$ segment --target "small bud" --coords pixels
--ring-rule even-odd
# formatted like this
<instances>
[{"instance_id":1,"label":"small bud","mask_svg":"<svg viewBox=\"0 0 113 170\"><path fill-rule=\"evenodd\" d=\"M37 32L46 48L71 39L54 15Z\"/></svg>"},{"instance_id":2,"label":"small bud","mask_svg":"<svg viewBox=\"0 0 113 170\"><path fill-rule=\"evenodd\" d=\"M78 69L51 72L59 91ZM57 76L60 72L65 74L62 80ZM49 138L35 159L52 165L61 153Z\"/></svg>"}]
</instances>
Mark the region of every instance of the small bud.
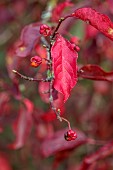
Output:
<instances>
[{"instance_id":1,"label":"small bud","mask_svg":"<svg viewBox=\"0 0 113 170\"><path fill-rule=\"evenodd\" d=\"M78 45L80 44L80 38L76 36L72 36L74 37L71 37L70 42L75 44Z\"/></svg>"},{"instance_id":2,"label":"small bud","mask_svg":"<svg viewBox=\"0 0 113 170\"><path fill-rule=\"evenodd\" d=\"M80 51L80 48L76 45L73 43L72 42L72 46L75 51L78 52Z\"/></svg>"},{"instance_id":3,"label":"small bud","mask_svg":"<svg viewBox=\"0 0 113 170\"><path fill-rule=\"evenodd\" d=\"M38 67L42 62L42 58L38 56L33 56L35 57L32 57L30 61L31 61L31 66L34 67Z\"/></svg>"},{"instance_id":4,"label":"small bud","mask_svg":"<svg viewBox=\"0 0 113 170\"><path fill-rule=\"evenodd\" d=\"M78 137L77 136L76 132L75 132L72 130L68 130L64 135L65 140L69 141L74 140Z\"/></svg>"},{"instance_id":5,"label":"small bud","mask_svg":"<svg viewBox=\"0 0 113 170\"><path fill-rule=\"evenodd\" d=\"M80 50L79 46L75 46L75 51L79 52Z\"/></svg>"},{"instance_id":6,"label":"small bud","mask_svg":"<svg viewBox=\"0 0 113 170\"><path fill-rule=\"evenodd\" d=\"M48 25L42 24L40 27L40 34L44 35L42 36L47 36L51 35L51 29Z\"/></svg>"}]
</instances>

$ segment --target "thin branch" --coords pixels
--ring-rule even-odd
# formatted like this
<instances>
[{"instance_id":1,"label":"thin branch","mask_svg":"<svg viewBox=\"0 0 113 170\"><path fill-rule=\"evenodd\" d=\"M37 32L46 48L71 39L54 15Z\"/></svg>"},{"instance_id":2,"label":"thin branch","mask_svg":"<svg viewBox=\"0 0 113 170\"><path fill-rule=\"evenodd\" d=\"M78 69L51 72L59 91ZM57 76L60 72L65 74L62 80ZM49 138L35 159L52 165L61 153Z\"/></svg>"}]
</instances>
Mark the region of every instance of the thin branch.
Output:
<instances>
[{"instance_id":1,"label":"thin branch","mask_svg":"<svg viewBox=\"0 0 113 170\"><path fill-rule=\"evenodd\" d=\"M12 70L13 74L14 73L23 79L30 81L42 82L46 82L48 80L46 79L37 79L30 77L26 77L28 76L23 75L17 71L16 70Z\"/></svg>"},{"instance_id":2,"label":"thin branch","mask_svg":"<svg viewBox=\"0 0 113 170\"><path fill-rule=\"evenodd\" d=\"M69 15L65 17L60 19L58 24L55 30L54 31L52 36L51 37L52 41L54 39L55 35L56 35L58 30L60 26L63 21L70 17L72 17L72 15Z\"/></svg>"},{"instance_id":3,"label":"thin branch","mask_svg":"<svg viewBox=\"0 0 113 170\"><path fill-rule=\"evenodd\" d=\"M54 106L53 99L53 93L52 95L53 89L53 84L54 78L52 66L52 63L51 50L53 44L54 38L55 37L60 26L62 22L66 19L70 17L72 17L72 15L69 15L65 17L60 19L57 26L56 27L51 37L50 38L50 44L49 49L47 45L48 57L47 61L48 59L47 63L48 67L48 71L50 71L51 75L51 79L49 85L49 97L50 105L51 109L55 112L56 115L58 120L61 121L63 120L67 122L68 124L69 129L71 129L70 124L70 122L66 119L62 117L61 119L60 113L60 109L57 110Z\"/></svg>"}]
</instances>

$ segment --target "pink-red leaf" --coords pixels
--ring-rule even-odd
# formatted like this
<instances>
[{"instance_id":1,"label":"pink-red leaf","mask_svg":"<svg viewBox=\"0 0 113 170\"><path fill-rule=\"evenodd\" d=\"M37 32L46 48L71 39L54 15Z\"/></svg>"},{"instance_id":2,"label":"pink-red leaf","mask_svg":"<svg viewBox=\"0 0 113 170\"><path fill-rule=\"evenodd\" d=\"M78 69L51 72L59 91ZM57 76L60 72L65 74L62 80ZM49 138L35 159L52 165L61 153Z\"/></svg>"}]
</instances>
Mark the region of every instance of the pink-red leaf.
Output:
<instances>
[{"instance_id":1,"label":"pink-red leaf","mask_svg":"<svg viewBox=\"0 0 113 170\"><path fill-rule=\"evenodd\" d=\"M64 133L68 130L66 129L59 131L55 133L52 137L48 138L46 138L42 144L41 148L41 152L44 157L48 157L52 155L56 154L61 151L71 150L76 148L88 142L87 137L81 132L77 130L75 130L78 136L78 138L74 141L69 141L69 142L64 139Z\"/></svg>"},{"instance_id":2,"label":"pink-red leaf","mask_svg":"<svg viewBox=\"0 0 113 170\"><path fill-rule=\"evenodd\" d=\"M100 80L113 82L113 72L105 72L102 68L97 65L91 65L90 64L83 66L78 72L78 77L87 78L85 79Z\"/></svg>"},{"instance_id":3,"label":"pink-red leaf","mask_svg":"<svg viewBox=\"0 0 113 170\"><path fill-rule=\"evenodd\" d=\"M54 83L54 87L56 90L64 95L64 103L67 100L70 94L70 92L77 82L77 59L78 55L76 51L74 49L72 44L61 36L62 35L58 35L54 44L51 51L53 63L53 69L55 78Z\"/></svg>"},{"instance_id":4,"label":"pink-red leaf","mask_svg":"<svg viewBox=\"0 0 113 170\"><path fill-rule=\"evenodd\" d=\"M39 23L34 23L36 24L31 24L24 27L21 33L20 42L18 47L16 51L16 54L21 57L25 57L29 55L31 52L34 46L38 40L40 35L39 31L40 25Z\"/></svg>"},{"instance_id":5,"label":"pink-red leaf","mask_svg":"<svg viewBox=\"0 0 113 170\"><path fill-rule=\"evenodd\" d=\"M75 17L87 22L88 23L97 29L101 32L106 36L112 40L113 40L113 24L112 22L106 15L102 14L91 8L79 8L81 9L77 9L72 15L72 16L76 16Z\"/></svg>"}]
</instances>

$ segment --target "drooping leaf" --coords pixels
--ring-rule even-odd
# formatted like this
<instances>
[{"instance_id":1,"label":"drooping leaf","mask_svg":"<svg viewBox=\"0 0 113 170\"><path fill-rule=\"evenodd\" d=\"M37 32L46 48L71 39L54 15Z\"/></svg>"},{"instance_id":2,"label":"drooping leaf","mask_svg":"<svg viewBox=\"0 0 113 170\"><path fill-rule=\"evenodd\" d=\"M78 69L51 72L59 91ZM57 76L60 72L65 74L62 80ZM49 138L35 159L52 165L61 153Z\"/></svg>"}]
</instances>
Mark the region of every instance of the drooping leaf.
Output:
<instances>
[{"instance_id":1,"label":"drooping leaf","mask_svg":"<svg viewBox=\"0 0 113 170\"><path fill-rule=\"evenodd\" d=\"M74 49L72 44L60 35L58 35L54 44L51 51L53 63L53 69L55 78L54 83L54 87L56 90L64 95L64 103L67 100L70 94L70 92L75 85L76 85L77 81L77 61L78 55L76 51Z\"/></svg>"},{"instance_id":2,"label":"drooping leaf","mask_svg":"<svg viewBox=\"0 0 113 170\"><path fill-rule=\"evenodd\" d=\"M13 131L16 137L15 141L13 141L15 142L11 144L10 143L9 148L14 149L18 149L22 147L25 143L28 138L29 135L31 130L32 124L32 120L33 104L29 101L31 100L25 99L24 98L23 102L25 106L21 107L19 113L19 114L16 120L13 125Z\"/></svg>"},{"instance_id":3,"label":"drooping leaf","mask_svg":"<svg viewBox=\"0 0 113 170\"><path fill-rule=\"evenodd\" d=\"M84 66L78 70L78 77L87 78L85 79L100 80L108 81L112 82L113 80L113 72L105 72L102 68L97 65L91 65L89 64Z\"/></svg>"},{"instance_id":4,"label":"drooping leaf","mask_svg":"<svg viewBox=\"0 0 113 170\"><path fill-rule=\"evenodd\" d=\"M40 25L39 23L34 23L36 24L31 24L24 27L21 33L20 41L16 51L16 54L21 57L25 57L29 55L36 44L36 43L38 40L40 35L39 31Z\"/></svg>"},{"instance_id":5,"label":"drooping leaf","mask_svg":"<svg viewBox=\"0 0 113 170\"><path fill-rule=\"evenodd\" d=\"M72 15L73 16L84 21L88 23L97 29L101 32L106 36L112 40L113 40L113 23L106 15L102 14L91 8L79 8L81 9L77 9Z\"/></svg>"}]
</instances>

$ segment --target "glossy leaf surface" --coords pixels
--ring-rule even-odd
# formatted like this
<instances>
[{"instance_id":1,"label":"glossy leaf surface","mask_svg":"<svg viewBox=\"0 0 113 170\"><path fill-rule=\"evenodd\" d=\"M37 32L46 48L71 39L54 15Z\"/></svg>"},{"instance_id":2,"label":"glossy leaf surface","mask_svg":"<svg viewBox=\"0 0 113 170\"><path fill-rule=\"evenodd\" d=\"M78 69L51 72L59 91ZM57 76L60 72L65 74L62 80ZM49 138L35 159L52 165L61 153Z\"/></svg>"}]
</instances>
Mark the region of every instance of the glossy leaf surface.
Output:
<instances>
[{"instance_id":1,"label":"glossy leaf surface","mask_svg":"<svg viewBox=\"0 0 113 170\"><path fill-rule=\"evenodd\" d=\"M113 24L111 20L106 15L102 14L91 8L79 8L81 9L77 9L72 15L79 19L80 19L88 23L97 29L101 32L106 36L112 40L113 40Z\"/></svg>"},{"instance_id":2,"label":"glossy leaf surface","mask_svg":"<svg viewBox=\"0 0 113 170\"><path fill-rule=\"evenodd\" d=\"M77 81L77 59L78 55L77 52L73 49L73 45L68 41L60 35L58 35L56 40L52 48L51 53L52 53L53 67L55 79L54 83L54 87L56 90L64 95L64 103L67 100L73 87L76 85Z\"/></svg>"}]
</instances>

